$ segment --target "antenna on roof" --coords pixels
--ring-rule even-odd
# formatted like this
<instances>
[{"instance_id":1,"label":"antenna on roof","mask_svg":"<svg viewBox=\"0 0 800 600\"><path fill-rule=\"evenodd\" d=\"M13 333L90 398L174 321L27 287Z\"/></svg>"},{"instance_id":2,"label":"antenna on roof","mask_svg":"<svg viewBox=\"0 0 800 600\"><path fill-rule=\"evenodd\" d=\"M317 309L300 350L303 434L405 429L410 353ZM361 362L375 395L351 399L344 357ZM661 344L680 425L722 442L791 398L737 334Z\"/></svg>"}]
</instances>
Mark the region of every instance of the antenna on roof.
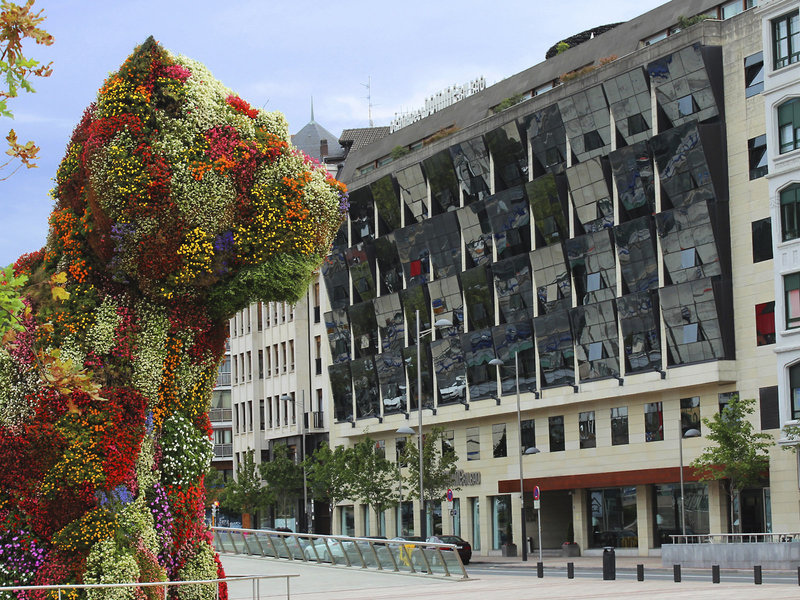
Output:
<instances>
[{"instance_id":1,"label":"antenna on roof","mask_svg":"<svg viewBox=\"0 0 800 600\"><path fill-rule=\"evenodd\" d=\"M368 101L368 108L369 126L373 127L374 125L372 117L372 112L371 91L371 76L368 76L368 84L360 84L367 88L367 94L366 98Z\"/></svg>"},{"instance_id":2,"label":"antenna on roof","mask_svg":"<svg viewBox=\"0 0 800 600\"><path fill-rule=\"evenodd\" d=\"M311 122L314 122L314 115L313 98L313 94L311 97Z\"/></svg>"}]
</instances>

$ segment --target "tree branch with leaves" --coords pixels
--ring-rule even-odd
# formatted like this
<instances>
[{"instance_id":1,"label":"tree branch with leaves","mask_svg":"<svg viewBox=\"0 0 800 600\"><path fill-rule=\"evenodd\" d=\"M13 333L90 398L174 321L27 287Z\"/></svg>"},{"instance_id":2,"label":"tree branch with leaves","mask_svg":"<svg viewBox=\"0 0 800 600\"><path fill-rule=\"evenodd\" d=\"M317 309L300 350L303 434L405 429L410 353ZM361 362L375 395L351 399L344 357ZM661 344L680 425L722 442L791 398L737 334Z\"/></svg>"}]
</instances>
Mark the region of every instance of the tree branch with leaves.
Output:
<instances>
[{"instance_id":1,"label":"tree branch with leaves","mask_svg":"<svg viewBox=\"0 0 800 600\"><path fill-rule=\"evenodd\" d=\"M428 434L423 435L423 475L424 495L426 500L440 500L444 498L447 489L461 489L454 485L456 468L458 458L454 450L447 442L442 428L435 427ZM408 464L408 470L404 479L404 483L408 490L409 496L419 496L419 455L416 435L407 442L401 458L402 463Z\"/></svg>"}]
</instances>

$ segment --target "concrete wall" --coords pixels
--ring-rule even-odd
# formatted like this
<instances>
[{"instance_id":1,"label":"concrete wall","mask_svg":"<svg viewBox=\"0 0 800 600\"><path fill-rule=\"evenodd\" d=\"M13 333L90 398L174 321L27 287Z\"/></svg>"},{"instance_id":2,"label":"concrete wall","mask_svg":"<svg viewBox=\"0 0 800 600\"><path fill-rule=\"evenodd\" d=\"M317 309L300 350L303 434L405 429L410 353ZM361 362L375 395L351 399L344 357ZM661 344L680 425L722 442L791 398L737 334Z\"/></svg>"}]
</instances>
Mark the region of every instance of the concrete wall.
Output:
<instances>
[{"instance_id":1,"label":"concrete wall","mask_svg":"<svg viewBox=\"0 0 800 600\"><path fill-rule=\"evenodd\" d=\"M775 543L671 544L662 544L662 565L667 566L679 564L683 567L700 567L709 568L714 565L718 565L722 568L737 568L750 569L755 565L759 565L766 569L786 569L793 570L800 567L800 543L795 542Z\"/></svg>"}]
</instances>

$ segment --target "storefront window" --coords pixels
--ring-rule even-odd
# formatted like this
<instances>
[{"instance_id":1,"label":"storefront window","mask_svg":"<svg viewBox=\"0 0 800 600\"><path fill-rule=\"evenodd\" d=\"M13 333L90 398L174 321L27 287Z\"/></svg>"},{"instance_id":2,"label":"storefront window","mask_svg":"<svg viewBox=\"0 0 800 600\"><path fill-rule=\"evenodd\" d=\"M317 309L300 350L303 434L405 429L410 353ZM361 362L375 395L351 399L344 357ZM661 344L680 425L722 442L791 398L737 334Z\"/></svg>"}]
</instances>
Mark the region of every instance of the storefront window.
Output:
<instances>
[{"instance_id":1,"label":"storefront window","mask_svg":"<svg viewBox=\"0 0 800 600\"><path fill-rule=\"evenodd\" d=\"M426 500L426 520L427 518L426 530L428 536L437 535L442 535L442 506L440 501L436 500Z\"/></svg>"},{"instance_id":2,"label":"storefront window","mask_svg":"<svg viewBox=\"0 0 800 600\"><path fill-rule=\"evenodd\" d=\"M452 530L454 535L461 536L461 523L460 498L453 498L452 509L454 512L452 515Z\"/></svg>"},{"instance_id":3,"label":"storefront window","mask_svg":"<svg viewBox=\"0 0 800 600\"><path fill-rule=\"evenodd\" d=\"M400 503L401 505L398 509L399 520L398 529L398 535L403 537L411 535L415 535L414 522L414 515L413 502L408 501Z\"/></svg>"},{"instance_id":4,"label":"storefront window","mask_svg":"<svg viewBox=\"0 0 800 600\"><path fill-rule=\"evenodd\" d=\"M364 536L367 537L371 536L369 507L366 504L361 506L362 513L362 517L364 525Z\"/></svg>"},{"instance_id":5,"label":"storefront window","mask_svg":"<svg viewBox=\"0 0 800 600\"><path fill-rule=\"evenodd\" d=\"M655 543L658 548L663 544L671 542L670 535L678 535L682 533L680 503L680 486L676 484L655 485L654 502L655 524L656 530ZM704 534L709 533L709 516L708 485L701 483L684 483L684 509L687 534Z\"/></svg>"},{"instance_id":6,"label":"storefront window","mask_svg":"<svg viewBox=\"0 0 800 600\"><path fill-rule=\"evenodd\" d=\"M636 506L636 487L624 487L622 488L610 488L590 490L588 499L590 512L592 520L592 528L589 538L589 547L603 547L608 546L626 548L636 548L638 544L637 513Z\"/></svg>"},{"instance_id":7,"label":"storefront window","mask_svg":"<svg viewBox=\"0 0 800 600\"><path fill-rule=\"evenodd\" d=\"M509 495L497 496L491 498L492 506L492 548L496 550L501 548L503 545L513 543L512 536L512 527L511 500Z\"/></svg>"},{"instance_id":8,"label":"storefront window","mask_svg":"<svg viewBox=\"0 0 800 600\"><path fill-rule=\"evenodd\" d=\"M353 506L343 506L340 511L341 519L341 531L343 536L355 536L354 519L354 510Z\"/></svg>"},{"instance_id":9,"label":"storefront window","mask_svg":"<svg viewBox=\"0 0 800 600\"><path fill-rule=\"evenodd\" d=\"M478 551L481 549L480 520L480 501L478 497L470 498L472 517L472 546L473 550Z\"/></svg>"}]
</instances>

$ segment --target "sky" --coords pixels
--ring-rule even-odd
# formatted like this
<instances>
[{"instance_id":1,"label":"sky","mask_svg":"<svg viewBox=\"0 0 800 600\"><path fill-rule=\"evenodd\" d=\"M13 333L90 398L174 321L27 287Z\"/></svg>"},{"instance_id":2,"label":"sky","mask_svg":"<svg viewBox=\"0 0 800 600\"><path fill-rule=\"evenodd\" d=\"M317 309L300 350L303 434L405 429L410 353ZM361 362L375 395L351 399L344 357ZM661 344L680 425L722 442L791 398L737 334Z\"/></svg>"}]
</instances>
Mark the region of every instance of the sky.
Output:
<instances>
[{"instance_id":1,"label":"sky","mask_svg":"<svg viewBox=\"0 0 800 600\"><path fill-rule=\"evenodd\" d=\"M39 169L21 169L0 185L0 265L11 264L22 253L38 250L45 244L48 218L53 204L49 191L73 129L109 73L114 72L135 47L151 35L169 50L203 62L218 79L254 106L285 113L292 134L309 122L312 96L315 120L338 137L343 129L369 126L368 81L374 125L387 125L397 113L422 108L426 97L452 84L462 84L483 75L488 86L543 61L546 50L561 39L603 24L626 21L662 4L665 0L576 0L546 1L405 0L396 3L371 0L338 0L334 2L308 2L304 0L37 0L35 8L44 10L46 20L42 26L56 38L52 47L27 44L26 55L54 64L51 78L34 81L35 92L8 101L15 119L0 118L2 138L13 127L21 141L33 140L41 147Z\"/></svg>"}]
</instances>

